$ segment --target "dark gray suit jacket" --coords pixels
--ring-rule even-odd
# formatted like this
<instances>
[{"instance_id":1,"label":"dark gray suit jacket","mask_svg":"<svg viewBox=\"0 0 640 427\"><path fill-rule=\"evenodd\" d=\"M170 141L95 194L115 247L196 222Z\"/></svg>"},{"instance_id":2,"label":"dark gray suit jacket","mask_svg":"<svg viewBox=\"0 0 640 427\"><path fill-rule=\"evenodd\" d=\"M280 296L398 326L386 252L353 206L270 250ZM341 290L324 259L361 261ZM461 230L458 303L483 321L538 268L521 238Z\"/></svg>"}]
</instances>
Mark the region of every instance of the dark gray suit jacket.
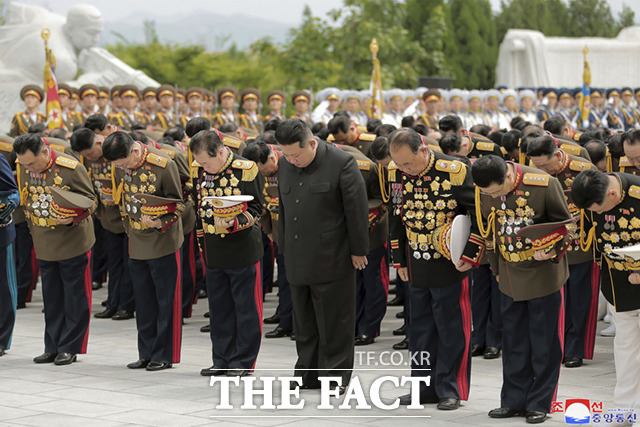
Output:
<instances>
[{"instance_id":1,"label":"dark gray suit jacket","mask_svg":"<svg viewBox=\"0 0 640 427\"><path fill-rule=\"evenodd\" d=\"M293 285L304 285L325 283L340 279L353 271L351 255L364 256L368 254L368 207L365 183L353 156L323 141L319 141L314 160L305 168L295 167L282 156L279 162L279 207L280 211L279 224L279 245L285 256L288 281Z\"/></svg>"}]
</instances>

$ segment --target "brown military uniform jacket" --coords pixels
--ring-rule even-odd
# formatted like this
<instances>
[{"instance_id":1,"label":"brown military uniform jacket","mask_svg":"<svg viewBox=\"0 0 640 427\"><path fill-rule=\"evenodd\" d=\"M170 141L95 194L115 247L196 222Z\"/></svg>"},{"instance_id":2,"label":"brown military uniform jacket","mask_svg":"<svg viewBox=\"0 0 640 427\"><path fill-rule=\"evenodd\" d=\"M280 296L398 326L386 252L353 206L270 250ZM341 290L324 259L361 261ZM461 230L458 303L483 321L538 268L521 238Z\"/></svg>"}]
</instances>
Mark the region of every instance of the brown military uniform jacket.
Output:
<instances>
[{"instance_id":1,"label":"brown military uniform jacket","mask_svg":"<svg viewBox=\"0 0 640 427\"><path fill-rule=\"evenodd\" d=\"M92 161L85 158L84 163L94 187L95 192L98 197L99 203L96 212L96 217L100 220L102 227L114 234L120 234L125 232L124 226L119 207L115 204L113 199L112 170L112 163L102 157L99 160Z\"/></svg>"},{"instance_id":2,"label":"brown military uniform jacket","mask_svg":"<svg viewBox=\"0 0 640 427\"><path fill-rule=\"evenodd\" d=\"M233 122L240 125L239 114L234 114L228 115L223 112L221 112L214 115L211 119L212 124L217 130L221 126L226 123Z\"/></svg>"},{"instance_id":3,"label":"brown military uniform jacket","mask_svg":"<svg viewBox=\"0 0 640 427\"><path fill-rule=\"evenodd\" d=\"M439 120L437 116L435 115L431 115L427 113L425 113L418 118L423 121L427 127L437 129Z\"/></svg>"},{"instance_id":4,"label":"brown military uniform jacket","mask_svg":"<svg viewBox=\"0 0 640 427\"><path fill-rule=\"evenodd\" d=\"M474 189L472 178L465 164L454 158L429 149L429 164L419 175L414 176L401 172L393 162L389 166L390 199L389 204L391 212L390 220L391 244L395 268L407 267L412 285L420 287L442 287L454 284L464 279L471 271L459 272L449 258L437 249L434 232L451 223L456 216L469 214L472 218L471 236L465 248L462 259L477 267L480 262L485 245L475 224Z\"/></svg>"},{"instance_id":5,"label":"brown military uniform jacket","mask_svg":"<svg viewBox=\"0 0 640 427\"><path fill-rule=\"evenodd\" d=\"M535 168L507 162L516 168L514 188L505 196L496 198L485 195L480 195L478 190L477 203L485 221L492 212L495 216L488 226L487 243L494 250L488 254L493 272L499 275L499 287L501 292L517 301L523 301L545 296L557 291L563 286L569 275L567 257L554 260L538 261L533 259L534 250L530 241L517 236L518 230L529 225L563 221L571 218L562 187L557 179ZM566 236L555 245L557 252L568 243L570 237Z\"/></svg>"},{"instance_id":6,"label":"brown military uniform jacket","mask_svg":"<svg viewBox=\"0 0 640 427\"><path fill-rule=\"evenodd\" d=\"M182 199L182 189L177 164L162 151L155 148L142 145L143 151L143 157L137 167L133 169L126 169L116 168L114 175L114 201L118 205L125 224L125 229L129 236L130 259L145 260L159 258L176 252L182 245L184 238L180 216L185 207L183 203L176 203L174 212L168 213L161 216L162 228L149 228L141 222L141 201L134 197L137 193L149 194L167 198Z\"/></svg>"},{"instance_id":7,"label":"brown military uniform jacket","mask_svg":"<svg viewBox=\"0 0 640 427\"><path fill-rule=\"evenodd\" d=\"M29 127L33 125L38 123L42 123L46 122L46 116L38 110L36 114L35 120L31 118L27 110L25 110L16 114L15 114L12 120L10 129L9 136L16 137L20 135L27 134Z\"/></svg>"},{"instance_id":8,"label":"brown military uniform jacket","mask_svg":"<svg viewBox=\"0 0 640 427\"><path fill-rule=\"evenodd\" d=\"M132 114L134 115L133 120L123 110L111 116L110 119L111 123L122 129L127 131L131 131L133 124L138 122L146 125L150 125L150 121L147 115L143 113L136 111Z\"/></svg>"},{"instance_id":9,"label":"brown military uniform jacket","mask_svg":"<svg viewBox=\"0 0 640 427\"><path fill-rule=\"evenodd\" d=\"M585 161L580 157L568 154L563 151L563 159L562 167L555 176L560 183L565 194L570 213L576 218L580 214L580 210L574 205L571 193L571 188L573 181L578 174L584 170L594 167L593 164ZM577 225L568 227L572 240L568 248L567 255L569 265L573 265L591 261L593 258L591 251L582 251L579 242L579 233Z\"/></svg>"},{"instance_id":10,"label":"brown military uniform jacket","mask_svg":"<svg viewBox=\"0 0 640 427\"><path fill-rule=\"evenodd\" d=\"M176 125L177 125L178 121L173 113L164 110L160 110L156 115L153 121L152 120L152 125L156 128L160 128L166 130Z\"/></svg>"},{"instance_id":11,"label":"brown military uniform jacket","mask_svg":"<svg viewBox=\"0 0 640 427\"><path fill-rule=\"evenodd\" d=\"M373 160L370 153L370 148L372 143L377 137L373 134L357 132L357 138L353 144L351 144L351 147L354 147L361 151L365 156Z\"/></svg>"},{"instance_id":12,"label":"brown military uniform jacket","mask_svg":"<svg viewBox=\"0 0 640 427\"><path fill-rule=\"evenodd\" d=\"M97 200L87 172L83 165L71 156L51 150L52 155L48 167L44 172L35 174L21 167L18 181L21 197L21 203L25 208L25 213L33 239L37 259L48 261L59 261L69 259L88 252L96 241L91 216L97 205ZM53 198L49 189L53 186L80 194L94 201L93 207L75 218L71 225L63 225L51 219L50 209Z\"/></svg>"},{"instance_id":13,"label":"brown military uniform jacket","mask_svg":"<svg viewBox=\"0 0 640 427\"><path fill-rule=\"evenodd\" d=\"M612 210L599 214L592 212L587 212L584 218L584 231L588 234L587 245L592 243L602 264L601 283L602 292L608 302L614 305L617 312L635 310L640 308L640 286L629 283L628 276L632 273L640 272L640 261L635 261L612 252L613 249L626 247L640 244L640 177L623 173L613 173L620 183L622 192L622 200Z\"/></svg>"},{"instance_id":14,"label":"brown military uniform jacket","mask_svg":"<svg viewBox=\"0 0 640 427\"><path fill-rule=\"evenodd\" d=\"M264 255L263 250L262 233L258 224L262 213L262 186L264 181L255 162L237 156L229 150L229 155L220 172L213 174L208 173L196 163L192 167L193 186L197 197L197 207L196 232L207 266L211 268L226 269L245 267L257 263ZM215 205L202 199L209 196L230 196L232 195L244 195L253 196L253 200L244 203L236 214L233 226L229 228L216 227L214 213Z\"/></svg>"},{"instance_id":15,"label":"brown military uniform jacket","mask_svg":"<svg viewBox=\"0 0 640 427\"><path fill-rule=\"evenodd\" d=\"M505 158L506 152L503 148L496 144L492 141L480 135L469 132L470 144L470 149L467 155L470 159L480 158L484 155L488 155L490 154L495 155L499 157Z\"/></svg>"},{"instance_id":16,"label":"brown military uniform jacket","mask_svg":"<svg viewBox=\"0 0 640 427\"><path fill-rule=\"evenodd\" d=\"M632 162L629 161L628 157L624 156L622 156L619 161L618 166L620 172L626 173L634 175L638 175L640 174L640 170L635 167Z\"/></svg>"},{"instance_id":17,"label":"brown military uniform jacket","mask_svg":"<svg viewBox=\"0 0 640 427\"><path fill-rule=\"evenodd\" d=\"M238 114L239 121L239 125L244 128L251 129L261 132L262 128L263 118L260 114L257 114L255 120L248 114Z\"/></svg>"},{"instance_id":18,"label":"brown military uniform jacket","mask_svg":"<svg viewBox=\"0 0 640 427\"><path fill-rule=\"evenodd\" d=\"M278 233L279 209L278 170L270 176L264 176L263 205L263 210L260 219L260 224L264 233L268 235L270 234L273 240L277 245ZM277 146L269 144L270 149L275 153L277 158L276 163L278 163L282 154Z\"/></svg>"},{"instance_id":19,"label":"brown military uniform jacket","mask_svg":"<svg viewBox=\"0 0 640 427\"><path fill-rule=\"evenodd\" d=\"M187 152L181 148L165 144L159 144L161 150L173 160L177 166L182 186L183 198L185 209L181 215L181 219L183 226L183 231L186 236L194 229L196 220L195 215L194 201L192 194L192 184Z\"/></svg>"}]
</instances>

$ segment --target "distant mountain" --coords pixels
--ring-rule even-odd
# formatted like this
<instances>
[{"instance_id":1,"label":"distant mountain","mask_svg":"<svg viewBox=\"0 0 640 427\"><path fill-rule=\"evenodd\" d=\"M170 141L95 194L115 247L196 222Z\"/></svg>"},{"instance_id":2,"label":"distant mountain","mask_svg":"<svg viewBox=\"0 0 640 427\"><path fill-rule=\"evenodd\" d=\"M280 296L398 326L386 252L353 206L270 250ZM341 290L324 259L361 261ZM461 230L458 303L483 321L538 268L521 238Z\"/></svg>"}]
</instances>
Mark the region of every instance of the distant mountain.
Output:
<instances>
[{"instance_id":1,"label":"distant mountain","mask_svg":"<svg viewBox=\"0 0 640 427\"><path fill-rule=\"evenodd\" d=\"M122 20L104 22L104 29L99 44L103 46L121 41L114 33L118 33L130 42L136 43L145 41L143 24L145 20L155 21L156 31L161 42L175 42L183 44L195 43L205 45L208 50L214 51L225 50L235 43L240 50L246 48L258 39L269 37L276 43L281 43L285 41L289 31L295 24L271 21L239 14L233 15L216 14L206 11L198 10L174 16L168 16L150 12L140 12L134 13Z\"/></svg>"}]
</instances>

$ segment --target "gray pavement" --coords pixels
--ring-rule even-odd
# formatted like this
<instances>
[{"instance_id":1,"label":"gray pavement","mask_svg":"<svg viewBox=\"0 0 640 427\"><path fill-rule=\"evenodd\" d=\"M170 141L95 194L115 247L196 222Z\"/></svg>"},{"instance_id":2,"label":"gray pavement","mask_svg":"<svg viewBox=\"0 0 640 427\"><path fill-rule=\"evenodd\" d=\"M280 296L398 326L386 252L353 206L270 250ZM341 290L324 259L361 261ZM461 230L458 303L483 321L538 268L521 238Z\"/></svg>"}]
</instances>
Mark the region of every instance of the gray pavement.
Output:
<instances>
[{"instance_id":1,"label":"gray pavement","mask_svg":"<svg viewBox=\"0 0 640 427\"><path fill-rule=\"evenodd\" d=\"M38 290L26 309L19 310L12 347L0 361L0 426L95 426L150 425L193 426L207 425L226 426L250 425L263 426L287 425L304 427L358 425L382 426L391 425L432 425L525 426L525 419L495 420L488 417L486 412L499 405L501 381L501 360L488 360L473 358L469 401L456 411L438 411L433 404L421 410L402 408L391 410L373 409L327 410L316 409L321 399L319 390L302 390L299 396L306 401L303 410L240 409L244 399L242 388L231 387L231 410L215 409L220 402L220 386L209 386L209 379L199 375L200 369L211 365L211 345L208 334L199 333L199 329L209 321L203 317L207 305L202 301L194 306L194 316L183 326L182 362L170 370L151 372L127 369L126 364L137 359L135 320L117 321L91 318L88 354L79 356L77 362L69 366L37 365L32 362L33 357L42 353L44 325L41 294ZM603 402L604 409L613 408L613 388L615 381L612 349L613 339L597 335L594 361L587 361L582 368L561 370L558 400L570 398L584 398ZM375 361L390 363L392 355L380 356L402 337L392 336L391 331L401 326L401 320L394 318L399 307L389 307L381 335L373 345L355 348L357 352L373 351L369 364L365 353L357 354L354 375L362 382L369 405L369 383L383 375L408 376L410 371L404 366L376 366ZM296 358L295 343L287 338L263 340L254 375L257 379L255 388L261 388L260 376L290 376ZM408 386L397 388L386 382L381 390L382 401L389 405L396 396L409 392ZM265 317L272 315L277 304L277 295L267 294L264 311ZM93 293L93 313L103 310L99 303L106 298L106 288ZM564 424L563 414L552 414L545 424L553 425ZM280 401L279 385L274 392L275 405ZM331 399L336 408L343 399ZM609 325L599 321L598 331ZM396 353L392 361L404 363ZM253 401L259 407L262 396ZM265 325L265 332L271 330L271 325ZM356 399L350 401L353 409L356 405Z\"/></svg>"}]
</instances>

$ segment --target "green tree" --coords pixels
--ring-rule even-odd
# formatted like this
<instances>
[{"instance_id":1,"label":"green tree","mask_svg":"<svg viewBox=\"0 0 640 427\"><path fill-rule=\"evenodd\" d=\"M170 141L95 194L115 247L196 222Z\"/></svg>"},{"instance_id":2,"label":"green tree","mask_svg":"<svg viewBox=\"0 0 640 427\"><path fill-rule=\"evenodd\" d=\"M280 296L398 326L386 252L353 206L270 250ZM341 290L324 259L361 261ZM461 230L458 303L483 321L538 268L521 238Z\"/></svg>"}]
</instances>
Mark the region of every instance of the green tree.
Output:
<instances>
[{"instance_id":1,"label":"green tree","mask_svg":"<svg viewBox=\"0 0 640 427\"><path fill-rule=\"evenodd\" d=\"M618 20L617 24L616 33L617 33L622 29L626 27L633 26L635 25L635 12L627 4L623 4L622 9L618 16Z\"/></svg>"},{"instance_id":2,"label":"green tree","mask_svg":"<svg viewBox=\"0 0 640 427\"><path fill-rule=\"evenodd\" d=\"M496 15L497 40L502 41L507 31L512 28L519 29L528 29L540 31L547 36L566 36L568 27L567 23L569 19L569 11L566 4L561 0L501 0L501 11Z\"/></svg>"},{"instance_id":3,"label":"green tree","mask_svg":"<svg viewBox=\"0 0 640 427\"><path fill-rule=\"evenodd\" d=\"M418 41L425 51L424 59L419 63L421 75L449 75L451 71L447 63L447 57L445 47L446 40L451 36L450 31L451 27L448 25L446 7L444 0L406 0L406 26L412 39Z\"/></svg>"},{"instance_id":4,"label":"green tree","mask_svg":"<svg viewBox=\"0 0 640 427\"><path fill-rule=\"evenodd\" d=\"M458 53L450 58L456 65L454 87L480 88L488 88L493 87L495 78L495 70L498 48L493 14L488 0L469 1L465 0L450 0L449 4L453 33L453 41L458 45Z\"/></svg>"},{"instance_id":5,"label":"green tree","mask_svg":"<svg viewBox=\"0 0 640 427\"><path fill-rule=\"evenodd\" d=\"M613 37L616 33L616 22L613 16L609 5L606 0L570 0L569 5L569 17L572 24L567 26L568 33L567 35L575 37L583 37L587 36L594 37Z\"/></svg>"}]
</instances>

